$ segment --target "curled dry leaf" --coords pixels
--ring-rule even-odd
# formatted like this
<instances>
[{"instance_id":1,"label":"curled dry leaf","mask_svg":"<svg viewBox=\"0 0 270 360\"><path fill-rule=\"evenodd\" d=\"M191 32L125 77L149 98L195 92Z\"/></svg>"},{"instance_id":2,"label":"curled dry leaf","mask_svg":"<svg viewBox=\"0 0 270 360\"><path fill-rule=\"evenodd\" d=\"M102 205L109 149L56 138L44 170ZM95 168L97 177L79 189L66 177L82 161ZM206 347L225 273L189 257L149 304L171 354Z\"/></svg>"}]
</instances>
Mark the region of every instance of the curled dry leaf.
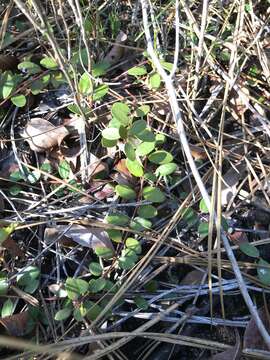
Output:
<instances>
[{"instance_id":1,"label":"curled dry leaf","mask_svg":"<svg viewBox=\"0 0 270 360\"><path fill-rule=\"evenodd\" d=\"M120 45L125 43L127 39L127 35L122 31L120 31L115 41L116 44L112 47L108 54L105 56L104 60L111 64L115 64L116 63L120 60L124 53L124 47Z\"/></svg>"},{"instance_id":2,"label":"curled dry leaf","mask_svg":"<svg viewBox=\"0 0 270 360\"><path fill-rule=\"evenodd\" d=\"M106 199L111 196L114 195L114 189L110 184L106 184L101 190L96 192L94 195L98 200L102 200Z\"/></svg>"},{"instance_id":3,"label":"curled dry leaf","mask_svg":"<svg viewBox=\"0 0 270 360\"><path fill-rule=\"evenodd\" d=\"M25 311L20 313L5 317L0 319L0 324L5 328L7 332L10 336L19 337L24 336L28 331L29 315L28 311Z\"/></svg>"},{"instance_id":4,"label":"curled dry leaf","mask_svg":"<svg viewBox=\"0 0 270 360\"><path fill-rule=\"evenodd\" d=\"M71 239L78 244L85 247L91 248L94 250L98 247L104 247L109 248L114 251L114 248L110 239L106 232L101 229L74 224L69 229L69 225L57 225L53 228L45 228L44 238L47 243L55 240L59 236L63 233L65 237L67 237Z\"/></svg>"},{"instance_id":5,"label":"curled dry leaf","mask_svg":"<svg viewBox=\"0 0 270 360\"><path fill-rule=\"evenodd\" d=\"M3 72L7 70L13 70L17 69L17 65L19 64L19 61L17 57L10 55L0 55L0 70Z\"/></svg>"},{"instance_id":6,"label":"curled dry leaf","mask_svg":"<svg viewBox=\"0 0 270 360\"><path fill-rule=\"evenodd\" d=\"M221 199L222 197L222 205L227 205L232 198L232 197L236 195L237 191L237 186L238 182L242 179L245 173L246 169L246 163L243 161L234 167L235 168L232 167L227 171L223 177L222 188Z\"/></svg>"},{"instance_id":7,"label":"curled dry leaf","mask_svg":"<svg viewBox=\"0 0 270 360\"><path fill-rule=\"evenodd\" d=\"M197 270L192 270L181 280L180 284L183 285L200 285L204 275L204 272Z\"/></svg>"},{"instance_id":8,"label":"curled dry leaf","mask_svg":"<svg viewBox=\"0 0 270 360\"><path fill-rule=\"evenodd\" d=\"M14 239L10 236L0 245L5 248L6 248L11 255L11 256L15 257L19 257L22 259L26 258L24 253L20 248Z\"/></svg>"},{"instance_id":9,"label":"curled dry leaf","mask_svg":"<svg viewBox=\"0 0 270 360\"><path fill-rule=\"evenodd\" d=\"M237 330L235 331L236 337L236 344L232 347L225 351L215 355L212 358L211 356L211 360L236 360L240 359L241 355L241 343L239 334Z\"/></svg>"},{"instance_id":10,"label":"curled dry leaf","mask_svg":"<svg viewBox=\"0 0 270 360\"><path fill-rule=\"evenodd\" d=\"M62 141L69 133L67 129L64 126L56 127L48 121L44 119L40 118L32 118L27 124L21 136L29 143L30 148L34 151L38 152L42 152L51 148L57 145L60 145Z\"/></svg>"},{"instance_id":11,"label":"curled dry leaf","mask_svg":"<svg viewBox=\"0 0 270 360\"><path fill-rule=\"evenodd\" d=\"M269 350L266 345L259 331L253 318L252 317L246 328L244 335L243 348L244 350L248 349L252 349L252 350L256 349L261 350ZM270 328L270 324L269 317L266 310L263 308L258 309L258 313L262 321L268 332L269 332Z\"/></svg>"}]
</instances>

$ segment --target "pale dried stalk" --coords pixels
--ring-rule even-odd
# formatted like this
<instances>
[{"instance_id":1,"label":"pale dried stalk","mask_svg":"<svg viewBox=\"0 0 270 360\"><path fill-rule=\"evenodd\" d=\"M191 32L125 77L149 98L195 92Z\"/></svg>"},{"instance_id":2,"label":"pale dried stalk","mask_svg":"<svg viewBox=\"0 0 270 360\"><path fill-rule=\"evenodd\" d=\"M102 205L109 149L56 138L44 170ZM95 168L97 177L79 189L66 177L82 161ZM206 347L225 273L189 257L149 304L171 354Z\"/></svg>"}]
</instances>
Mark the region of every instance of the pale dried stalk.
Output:
<instances>
[{"instance_id":1,"label":"pale dried stalk","mask_svg":"<svg viewBox=\"0 0 270 360\"><path fill-rule=\"evenodd\" d=\"M181 143L195 180L207 207L210 211L211 207L211 201L191 154L185 131L180 109L177 100L176 92L170 77L166 73L162 67L158 58L155 53L149 28L147 11L148 7L146 0L140 0L142 8L143 18L143 23L147 45L147 50L157 70L164 81L173 115ZM252 301L243 278L236 259L232 250L228 239L223 229L221 227L221 237L228 257L230 261L241 292L247 306L256 323L257 326L268 348L270 349L270 337L260 317L259 316L255 306ZM218 220L215 214L215 222Z\"/></svg>"}]
</instances>

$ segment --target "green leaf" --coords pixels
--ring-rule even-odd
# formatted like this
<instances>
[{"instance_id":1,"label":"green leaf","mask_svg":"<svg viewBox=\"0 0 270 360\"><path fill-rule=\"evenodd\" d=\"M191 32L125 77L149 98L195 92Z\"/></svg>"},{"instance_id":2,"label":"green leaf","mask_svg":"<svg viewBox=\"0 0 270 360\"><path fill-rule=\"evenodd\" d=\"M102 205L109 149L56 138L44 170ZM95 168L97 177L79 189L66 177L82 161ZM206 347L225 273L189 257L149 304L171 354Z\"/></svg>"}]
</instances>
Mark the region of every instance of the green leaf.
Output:
<instances>
[{"instance_id":1,"label":"green leaf","mask_svg":"<svg viewBox=\"0 0 270 360\"><path fill-rule=\"evenodd\" d=\"M10 194L14 196L18 195L22 190L21 186L17 185L14 185L10 187L9 190Z\"/></svg>"},{"instance_id":2,"label":"green leaf","mask_svg":"<svg viewBox=\"0 0 270 360\"><path fill-rule=\"evenodd\" d=\"M157 210L154 206L150 205L142 205L138 210L138 215L143 218L147 218L146 219L155 217L157 214Z\"/></svg>"},{"instance_id":3,"label":"green leaf","mask_svg":"<svg viewBox=\"0 0 270 360\"><path fill-rule=\"evenodd\" d=\"M90 75L86 72L84 73L83 73L80 79L78 86L78 88L81 94L86 95L88 95L92 93L93 91L93 86L92 81Z\"/></svg>"},{"instance_id":4,"label":"green leaf","mask_svg":"<svg viewBox=\"0 0 270 360\"><path fill-rule=\"evenodd\" d=\"M109 86L105 84L102 84L100 85L94 89L93 96L93 101L97 101L104 97L108 92L109 90Z\"/></svg>"},{"instance_id":5,"label":"green leaf","mask_svg":"<svg viewBox=\"0 0 270 360\"><path fill-rule=\"evenodd\" d=\"M151 89L158 89L160 86L161 82L161 78L159 74L157 73L155 73L149 77L149 85Z\"/></svg>"},{"instance_id":6,"label":"green leaf","mask_svg":"<svg viewBox=\"0 0 270 360\"><path fill-rule=\"evenodd\" d=\"M117 185L115 188L117 194L121 197L128 200L131 200L136 198L136 193L133 189L126 185Z\"/></svg>"},{"instance_id":7,"label":"green leaf","mask_svg":"<svg viewBox=\"0 0 270 360\"><path fill-rule=\"evenodd\" d=\"M102 274L103 270L102 266L99 263L95 262L91 262L89 266L89 270L92 275L96 276L100 276Z\"/></svg>"},{"instance_id":8,"label":"green leaf","mask_svg":"<svg viewBox=\"0 0 270 360\"><path fill-rule=\"evenodd\" d=\"M15 76L10 72L8 71L9 72L5 72L3 76L3 83L1 87L2 87L2 95L4 99L8 98L9 96L12 92L16 84Z\"/></svg>"},{"instance_id":9,"label":"green leaf","mask_svg":"<svg viewBox=\"0 0 270 360\"><path fill-rule=\"evenodd\" d=\"M192 208L187 208L183 210L183 218L188 224L190 226L194 225L198 220L198 218L196 214L193 210Z\"/></svg>"},{"instance_id":10,"label":"green leaf","mask_svg":"<svg viewBox=\"0 0 270 360\"><path fill-rule=\"evenodd\" d=\"M136 149L136 155L139 156L144 156L148 154L154 150L155 148L155 142L142 142L141 145L140 143Z\"/></svg>"},{"instance_id":11,"label":"green leaf","mask_svg":"<svg viewBox=\"0 0 270 360\"><path fill-rule=\"evenodd\" d=\"M141 76L147 74L147 70L145 66L136 66L138 67L133 67L128 70L128 74L132 76Z\"/></svg>"},{"instance_id":12,"label":"green leaf","mask_svg":"<svg viewBox=\"0 0 270 360\"><path fill-rule=\"evenodd\" d=\"M201 222L198 227L198 233L200 234L201 238L204 238L208 236L209 228L209 224L204 222Z\"/></svg>"},{"instance_id":13,"label":"green leaf","mask_svg":"<svg viewBox=\"0 0 270 360\"><path fill-rule=\"evenodd\" d=\"M116 146L117 144L117 140L110 140L103 138L102 138L101 142L102 146L110 148Z\"/></svg>"},{"instance_id":14,"label":"green leaf","mask_svg":"<svg viewBox=\"0 0 270 360\"><path fill-rule=\"evenodd\" d=\"M32 294L38 289L40 281L38 280L40 279L34 279L30 281L24 286L24 291L27 293Z\"/></svg>"},{"instance_id":15,"label":"green leaf","mask_svg":"<svg viewBox=\"0 0 270 360\"><path fill-rule=\"evenodd\" d=\"M130 220L130 219L127 215L120 213L113 213L111 214L106 216L106 219L107 223L119 226L123 225L124 226L128 224Z\"/></svg>"},{"instance_id":16,"label":"green leaf","mask_svg":"<svg viewBox=\"0 0 270 360\"><path fill-rule=\"evenodd\" d=\"M257 248L253 245L248 242L244 242L246 243L241 243L239 247L242 252L247 255L251 257L257 258L260 257L260 254Z\"/></svg>"},{"instance_id":17,"label":"green leaf","mask_svg":"<svg viewBox=\"0 0 270 360\"><path fill-rule=\"evenodd\" d=\"M114 254L113 250L111 248L103 247L95 247L95 249L94 250L97 256L107 259L112 258Z\"/></svg>"},{"instance_id":18,"label":"green leaf","mask_svg":"<svg viewBox=\"0 0 270 360\"><path fill-rule=\"evenodd\" d=\"M270 264L266 261L262 259L261 258L258 262L258 266L257 270L258 276L261 282L266 285L270 285Z\"/></svg>"},{"instance_id":19,"label":"green leaf","mask_svg":"<svg viewBox=\"0 0 270 360\"><path fill-rule=\"evenodd\" d=\"M8 284L8 279L4 277L0 277L0 295L5 295L7 293L9 285Z\"/></svg>"},{"instance_id":20,"label":"green leaf","mask_svg":"<svg viewBox=\"0 0 270 360\"><path fill-rule=\"evenodd\" d=\"M160 62L163 68L169 72L171 72L173 68L173 64L162 60Z\"/></svg>"},{"instance_id":21,"label":"green leaf","mask_svg":"<svg viewBox=\"0 0 270 360\"><path fill-rule=\"evenodd\" d=\"M145 284L144 287L146 291L151 292L156 292L158 288L158 282L155 280L151 280Z\"/></svg>"},{"instance_id":22,"label":"green leaf","mask_svg":"<svg viewBox=\"0 0 270 360\"><path fill-rule=\"evenodd\" d=\"M129 248L126 247L126 248L122 250L121 255L121 256L130 258L135 263L136 263L138 259L138 255L137 254L133 249Z\"/></svg>"},{"instance_id":23,"label":"green leaf","mask_svg":"<svg viewBox=\"0 0 270 360\"><path fill-rule=\"evenodd\" d=\"M149 220L140 217L136 217L131 221L130 225L131 229L135 230L140 232L145 230L146 229L150 229L152 226L152 222Z\"/></svg>"},{"instance_id":24,"label":"green leaf","mask_svg":"<svg viewBox=\"0 0 270 360\"><path fill-rule=\"evenodd\" d=\"M166 141L166 136L164 134L158 133L157 135L156 133L155 140L157 145L161 145L165 143Z\"/></svg>"},{"instance_id":25,"label":"green leaf","mask_svg":"<svg viewBox=\"0 0 270 360\"><path fill-rule=\"evenodd\" d=\"M146 129L147 125L146 121L142 119L140 120L138 120L134 122L129 130L129 134L132 135L137 135L144 131Z\"/></svg>"},{"instance_id":26,"label":"green leaf","mask_svg":"<svg viewBox=\"0 0 270 360\"><path fill-rule=\"evenodd\" d=\"M39 278L40 274L40 270L35 266L29 266L27 267L17 275L17 284L20 286L27 286Z\"/></svg>"},{"instance_id":27,"label":"green leaf","mask_svg":"<svg viewBox=\"0 0 270 360\"><path fill-rule=\"evenodd\" d=\"M141 296L139 295L134 298L134 302L137 306L139 308L143 310L147 310L148 308L148 302Z\"/></svg>"},{"instance_id":28,"label":"green leaf","mask_svg":"<svg viewBox=\"0 0 270 360\"><path fill-rule=\"evenodd\" d=\"M69 104L71 105L67 106L68 110L69 110L73 113L80 115L81 113L79 107L75 104Z\"/></svg>"},{"instance_id":29,"label":"green leaf","mask_svg":"<svg viewBox=\"0 0 270 360\"><path fill-rule=\"evenodd\" d=\"M141 254L142 250L140 242L136 239L132 238L128 237L130 238L127 238L125 243L126 247L132 250L137 254Z\"/></svg>"},{"instance_id":30,"label":"green leaf","mask_svg":"<svg viewBox=\"0 0 270 360\"><path fill-rule=\"evenodd\" d=\"M199 207L202 213L209 213L208 209L204 200L205 199L201 199L199 205Z\"/></svg>"},{"instance_id":31,"label":"green leaf","mask_svg":"<svg viewBox=\"0 0 270 360\"><path fill-rule=\"evenodd\" d=\"M145 130L137 134L136 133L136 137L142 141L147 142L155 142L155 136L153 132L148 129L145 129Z\"/></svg>"},{"instance_id":32,"label":"green leaf","mask_svg":"<svg viewBox=\"0 0 270 360\"><path fill-rule=\"evenodd\" d=\"M144 172L143 169L143 168L140 163L136 160L132 161L128 159L127 158L126 163L127 168L132 175L136 177L142 177Z\"/></svg>"},{"instance_id":33,"label":"green leaf","mask_svg":"<svg viewBox=\"0 0 270 360\"><path fill-rule=\"evenodd\" d=\"M149 155L149 160L154 163L157 164L165 164L169 163L173 160L173 156L169 153L167 151L161 150L159 150Z\"/></svg>"},{"instance_id":34,"label":"green leaf","mask_svg":"<svg viewBox=\"0 0 270 360\"><path fill-rule=\"evenodd\" d=\"M70 317L71 313L72 313L72 309L68 307L62 309L58 311L57 311L54 317L55 320L57 321L61 321L65 320Z\"/></svg>"},{"instance_id":35,"label":"green leaf","mask_svg":"<svg viewBox=\"0 0 270 360\"><path fill-rule=\"evenodd\" d=\"M148 105L141 105L136 111L136 116L141 117L143 117L147 115L150 111L150 106Z\"/></svg>"},{"instance_id":36,"label":"green leaf","mask_svg":"<svg viewBox=\"0 0 270 360\"><path fill-rule=\"evenodd\" d=\"M122 241L122 232L119 230L114 229L110 229L105 231L107 232L109 237L110 237L110 239L117 243L123 242Z\"/></svg>"},{"instance_id":37,"label":"green leaf","mask_svg":"<svg viewBox=\"0 0 270 360\"><path fill-rule=\"evenodd\" d=\"M123 126L127 126L130 122L130 120L129 116L130 110L127 104L125 104L120 102L116 102L118 103L114 103L111 109L112 116L120 122Z\"/></svg>"},{"instance_id":38,"label":"green leaf","mask_svg":"<svg viewBox=\"0 0 270 360\"><path fill-rule=\"evenodd\" d=\"M68 298L72 300L76 300L78 299L80 295L84 295L88 290L89 286L88 282L84 280L76 278L67 278L67 279L65 283L65 290L66 288Z\"/></svg>"},{"instance_id":39,"label":"green leaf","mask_svg":"<svg viewBox=\"0 0 270 360\"><path fill-rule=\"evenodd\" d=\"M14 105L18 107L24 107L26 104L26 97L24 95L20 94L21 95L18 95L11 97L11 100Z\"/></svg>"},{"instance_id":40,"label":"green leaf","mask_svg":"<svg viewBox=\"0 0 270 360\"><path fill-rule=\"evenodd\" d=\"M89 282L89 292L92 293L97 293L101 291L105 288L106 284L106 279L102 278L97 278L99 279L91 279Z\"/></svg>"},{"instance_id":41,"label":"green leaf","mask_svg":"<svg viewBox=\"0 0 270 360\"><path fill-rule=\"evenodd\" d=\"M43 89L45 86L43 82L39 79L34 81L30 84L30 89L32 94L35 95L39 94Z\"/></svg>"},{"instance_id":42,"label":"green leaf","mask_svg":"<svg viewBox=\"0 0 270 360\"><path fill-rule=\"evenodd\" d=\"M150 186L148 186L143 189L143 196L145 200L151 201L155 203L160 203L164 202L166 198L163 192L158 188Z\"/></svg>"},{"instance_id":43,"label":"green leaf","mask_svg":"<svg viewBox=\"0 0 270 360\"><path fill-rule=\"evenodd\" d=\"M36 74L40 72L41 72L41 70L40 66L30 61L23 61L18 65L18 69L20 70L27 71L27 72L29 75Z\"/></svg>"},{"instance_id":44,"label":"green leaf","mask_svg":"<svg viewBox=\"0 0 270 360\"><path fill-rule=\"evenodd\" d=\"M160 165L156 170L157 177L158 176L167 176L171 174L176 171L177 167L178 166L174 163L168 163L166 164Z\"/></svg>"},{"instance_id":45,"label":"green leaf","mask_svg":"<svg viewBox=\"0 0 270 360\"><path fill-rule=\"evenodd\" d=\"M86 302L85 306L87 310L87 312L86 316L89 320L94 321L98 316L101 313L102 309L99 305L89 301L87 302Z\"/></svg>"},{"instance_id":46,"label":"green leaf","mask_svg":"<svg viewBox=\"0 0 270 360\"><path fill-rule=\"evenodd\" d=\"M7 299L4 303L2 308L1 311L1 317L4 318L4 317L11 316L13 313L14 309L14 305L12 301L10 300L12 299Z\"/></svg>"},{"instance_id":47,"label":"green leaf","mask_svg":"<svg viewBox=\"0 0 270 360\"><path fill-rule=\"evenodd\" d=\"M120 268L124 270L128 270L134 267L135 265L135 264L132 258L130 257L121 256L118 260L118 264Z\"/></svg>"},{"instance_id":48,"label":"green leaf","mask_svg":"<svg viewBox=\"0 0 270 360\"><path fill-rule=\"evenodd\" d=\"M44 58L40 61L40 64L47 69L52 70L58 69L58 65L56 61L52 58L50 57L46 57Z\"/></svg>"},{"instance_id":49,"label":"green leaf","mask_svg":"<svg viewBox=\"0 0 270 360\"><path fill-rule=\"evenodd\" d=\"M154 173L146 172L144 176L146 180L153 182L157 181L157 178L155 174Z\"/></svg>"},{"instance_id":50,"label":"green leaf","mask_svg":"<svg viewBox=\"0 0 270 360\"><path fill-rule=\"evenodd\" d=\"M126 157L132 161L134 161L136 157L135 155L135 151L133 147L130 143L126 143L124 149L124 151L126 155Z\"/></svg>"},{"instance_id":51,"label":"green leaf","mask_svg":"<svg viewBox=\"0 0 270 360\"><path fill-rule=\"evenodd\" d=\"M107 74L106 73L110 66L110 63L105 61L103 61L92 65L92 74L94 78L99 77L105 74Z\"/></svg>"},{"instance_id":52,"label":"green leaf","mask_svg":"<svg viewBox=\"0 0 270 360\"><path fill-rule=\"evenodd\" d=\"M106 128L102 131L102 135L105 139L110 140L118 140L120 138L119 129L113 128Z\"/></svg>"},{"instance_id":53,"label":"green leaf","mask_svg":"<svg viewBox=\"0 0 270 360\"><path fill-rule=\"evenodd\" d=\"M65 161L67 160L63 160L59 163L58 172L59 174L62 179L68 179L70 175L71 171L71 168L69 162Z\"/></svg>"}]
</instances>

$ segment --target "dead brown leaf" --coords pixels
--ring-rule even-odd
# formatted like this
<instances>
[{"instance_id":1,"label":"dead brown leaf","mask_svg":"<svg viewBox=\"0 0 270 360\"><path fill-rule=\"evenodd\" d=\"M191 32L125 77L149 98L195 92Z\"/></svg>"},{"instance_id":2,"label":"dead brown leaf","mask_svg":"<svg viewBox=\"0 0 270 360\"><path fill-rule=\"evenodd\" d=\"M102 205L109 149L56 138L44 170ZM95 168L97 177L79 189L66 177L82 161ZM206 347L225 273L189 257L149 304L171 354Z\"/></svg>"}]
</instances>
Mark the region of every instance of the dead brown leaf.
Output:
<instances>
[{"instance_id":1,"label":"dead brown leaf","mask_svg":"<svg viewBox=\"0 0 270 360\"><path fill-rule=\"evenodd\" d=\"M13 70L17 69L17 65L19 64L19 61L17 57L10 55L0 55L0 70L3 71L9 70Z\"/></svg>"},{"instance_id":2,"label":"dead brown leaf","mask_svg":"<svg viewBox=\"0 0 270 360\"><path fill-rule=\"evenodd\" d=\"M67 129L64 126L56 127L48 121L44 119L40 118L34 118L29 121L24 130L21 136L27 141L29 145L32 150L38 152L42 152L51 148L57 145L60 145L62 141L69 133Z\"/></svg>"},{"instance_id":3,"label":"dead brown leaf","mask_svg":"<svg viewBox=\"0 0 270 360\"><path fill-rule=\"evenodd\" d=\"M69 238L78 244L85 247L91 248L94 250L98 247L104 247L112 249L114 252L114 248L110 239L107 233L101 229L74 224L69 229L68 225L57 225L53 228L45 228L44 238L47 243L54 241L63 232L65 237Z\"/></svg>"},{"instance_id":4,"label":"dead brown leaf","mask_svg":"<svg viewBox=\"0 0 270 360\"><path fill-rule=\"evenodd\" d=\"M240 359L241 355L241 343L239 334L237 330L235 331L236 337L236 345L223 352L217 354L211 357L211 360L236 360Z\"/></svg>"},{"instance_id":5,"label":"dead brown leaf","mask_svg":"<svg viewBox=\"0 0 270 360\"><path fill-rule=\"evenodd\" d=\"M116 38L115 43L115 44L111 49L107 55L105 56L104 60L111 64L115 64L116 63L120 60L124 53L124 47L120 45L125 43L127 39L127 35L122 31L121 30Z\"/></svg>"},{"instance_id":6,"label":"dead brown leaf","mask_svg":"<svg viewBox=\"0 0 270 360\"><path fill-rule=\"evenodd\" d=\"M16 242L15 242L11 236L10 236L0 245L3 247L7 249L10 254L14 257L20 257L21 259L25 258L25 254L24 253L20 248Z\"/></svg>"},{"instance_id":7,"label":"dead brown leaf","mask_svg":"<svg viewBox=\"0 0 270 360\"><path fill-rule=\"evenodd\" d=\"M181 280L180 284L183 285L197 285L201 284L201 282L203 278L204 274L202 271L196 270L192 270Z\"/></svg>"},{"instance_id":8,"label":"dead brown leaf","mask_svg":"<svg viewBox=\"0 0 270 360\"><path fill-rule=\"evenodd\" d=\"M244 335L243 346L243 350L248 349L269 350L266 345L259 331L253 318L252 317L247 326ZM258 313L264 325L269 332L270 329L270 323L267 312L266 311L264 307L258 309Z\"/></svg>"},{"instance_id":9,"label":"dead brown leaf","mask_svg":"<svg viewBox=\"0 0 270 360\"><path fill-rule=\"evenodd\" d=\"M25 311L20 313L5 317L0 319L0 324L5 328L7 332L10 336L19 337L23 336L28 332L28 328L27 326L29 322L29 315L28 311Z\"/></svg>"}]
</instances>

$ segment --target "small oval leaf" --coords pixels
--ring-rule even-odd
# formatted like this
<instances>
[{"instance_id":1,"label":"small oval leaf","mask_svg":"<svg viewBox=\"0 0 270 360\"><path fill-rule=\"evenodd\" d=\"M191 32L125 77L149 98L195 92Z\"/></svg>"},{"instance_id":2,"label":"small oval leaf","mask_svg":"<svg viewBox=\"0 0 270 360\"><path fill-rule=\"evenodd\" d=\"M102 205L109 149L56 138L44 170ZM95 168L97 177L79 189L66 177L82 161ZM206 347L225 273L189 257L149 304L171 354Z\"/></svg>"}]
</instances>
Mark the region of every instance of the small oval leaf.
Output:
<instances>
[{"instance_id":1,"label":"small oval leaf","mask_svg":"<svg viewBox=\"0 0 270 360\"><path fill-rule=\"evenodd\" d=\"M131 200L136 198L136 193L133 189L126 185L117 185L115 188L117 194L121 197L128 200Z\"/></svg>"},{"instance_id":2,"label":"small oval leaf","mask_svg":"<svg viewBox=\"0 0 270 360\"><path fill-rule=\"evenodd\" d=\"M257 248L253 245L247 242L243 243L241 243L239 247L242 252L248 256L252 257L257 258L261 255L260 254Z\"/></svg>"},{"instance_id":3,"label":"small oval leaf","mask_svg":"<svg viewBox=\"0 0 270 360\"><path fill-rule=\"evenodd\" d=\"M159 189L151 186L148 186L143 189L143 195L144 199L150 201L158 203L164 202L166 197L165 196L163 192Z\"/></svg>"},{"instance_id":4,"label":"small oval leaf","mask_svg":"<svg viewBox=\"0 0 270 360\"><path fill-rule=\"evenodd\" d=\"M169 163L173 160L173 156L168 152L163 150L158 150L150 155L149 158L150 161L156 164L165 164Z\"/></svg>"},{"instance_id":5,"label":"small oval leaf","mask_svg":"<svg viewBox=\"0 0 270 360\"><path fill-rule=\"evenodd\" d=\"M129 171L133 176L138 177L142 177L144 172L143 169L143 168L140 163L136 160L132 161L128 159L126 161L126 165Z\"/></svg>"}]
</instances>

